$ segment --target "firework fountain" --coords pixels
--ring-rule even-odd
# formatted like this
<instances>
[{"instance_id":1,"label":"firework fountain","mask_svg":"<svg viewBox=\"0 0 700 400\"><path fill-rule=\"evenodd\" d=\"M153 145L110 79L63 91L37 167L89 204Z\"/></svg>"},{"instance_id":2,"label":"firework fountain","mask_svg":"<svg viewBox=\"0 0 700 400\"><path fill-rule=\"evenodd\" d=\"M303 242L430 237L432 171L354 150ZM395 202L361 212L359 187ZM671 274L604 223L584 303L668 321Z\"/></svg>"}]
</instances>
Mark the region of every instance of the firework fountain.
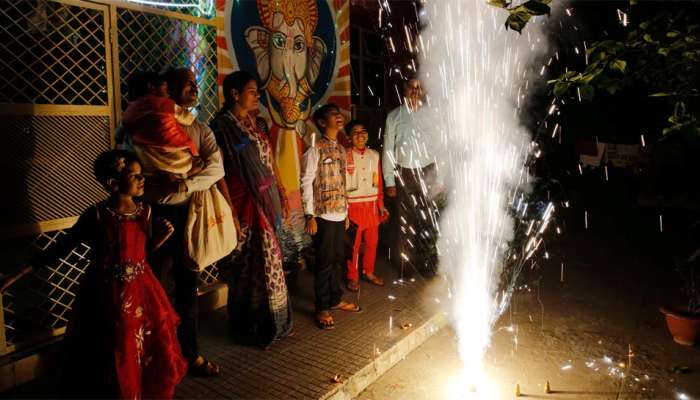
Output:
<instances>
[{"instance_id":1,"label":"firework fountain","mask_svg":"<svg viewBox=\"0 0 700 400\"><path fill-rule=\"evenodd\" d=\"M527 80L535 70L533 63L544 51L544 36L541 31L541 24L531 23L521 35L505 31L503 11L489 6L484 0L441 0L426 3L427 23L419 39L424 43L421 76L428 93L427 106L432 111L441 131L439 167L445 180L449 201L440 221L440 237L441 271L450 284L450 313L458 338L459 353L464 365L464 375L460 380L464 386L473 385L481 393L485 378L481 374L482 359L489 344L492 328L497 318L507 307L515 280L511 274L505 286L500 285L505 261L520 257L519 265L535 251L553 211L551 204L541 213L535 227L531 224L525 246L515 251L509 248L517 224L528 223L521 216L526 215L525 195L529 179L527 164L529 158L537 151L528 132L521 126L519 112L527 91L534 83Z\"/></svg>"}]
</instances>

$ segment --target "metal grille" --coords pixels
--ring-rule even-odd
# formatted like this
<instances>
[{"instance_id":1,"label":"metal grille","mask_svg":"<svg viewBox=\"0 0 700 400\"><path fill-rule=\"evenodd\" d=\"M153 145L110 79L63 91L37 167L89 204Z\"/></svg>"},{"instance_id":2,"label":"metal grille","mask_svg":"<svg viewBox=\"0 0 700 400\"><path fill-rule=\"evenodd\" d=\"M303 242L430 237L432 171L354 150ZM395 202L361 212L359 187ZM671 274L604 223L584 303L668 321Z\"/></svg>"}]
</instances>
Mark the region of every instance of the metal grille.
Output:
<instances>
[{"instance_id":1,"label":"metal grille","mask_svg":"<svg viewBox=\"0 0 700 400\"><path fill-rule=\"evenodd\" d=\"M0 160L0 167L9 181L9 186L16 189L9 192L0 200L2 220L1 224L9 227L19 225L70 217L78 215L90 205L104 198L106 193L95 180L92 173L92 163L100 153L110 147L109 119L105 116L15 116L2 118L6 149L11 149Z\"/></svg>"},{"instance_id":2,"label":"metal grille","mask_svg":"<svg viewBox=\"0 0 700 400\"><path fill-rule=\"evenodd\" d=\"M90 263L88 256L90 249L86 244L80 244L69 253L61 256L53 263L37 271L31 278L35 282L28 282L28 291L36 300L31 303L37 305L30 314L33 321L39 323L41 327L54 328L65 326L68 320L68 314L72 307L80 278ZM35 246L44 251L56 242L58 238L66 233L60 231L44 234L39 234L35 241Z\"/></svg>"},{"instance_id":3,"label":"metal grille","mask_svg":"<svg viewBox=\"0 0 700 400\"><path fill-rule=\"evenodd\" d=\"M62 255L56 260L20 281L3 294L3 309L5 321L5 331L7 344L20 343L40 331L54 330L66 327L81 278L90 264L89 254L90 248L84 244L80 244L66 255ZM32 247L39 251L45 251L55 244L65 232L61 230L37 235L33 239ZM215 264L204 269L200 275L198 287L202 288L217 282L220 278L218 269Z\"/></svg>"},{"instance_id":4,"label":"metal grille","mask_svg":"<svg viewBox=\"0 0 700 400\"><path fill-rule=\"evenodd\" d=\"M129 92L125 80L136 70L146 70L161 71L169 67L185 66L192 69L195 73L200 92L199 96L198 119L207 124L213 117L219 106L217 89L216 30L214 26L203 25L158 15L134 11L129 9L118 9L117 17L121 89L122 97L121 107L122 111L127 107L125 94Z\"/></svg>"},{"instance_id":5,"label":"metal grille","mask_svg":"<svg viewBox=\"0 0 700 400\"><path fill-rule=\"evenodd\" d=\"M79 280L90 263L88 256L90 248L84 244L80 244L69 252L45 267L38 268L36 272L20 281L3 294L5 325L5 331L8 344L21 344L33 338L51 336L50 332L66 326L79 284ZM61 231L55 231L50 233L42 233L35 237L32 244L38 251L43 251L50 247L65 233Z\"/></svg>"},{"instance_id":6,"label":"metal grille","mask_svg":"<svg viewBox=\"0 0 700 400\"><path fill-rule=\"evenodd\" d=\"M6 343L5 344L8 348L14 344L16 335L17 333L15 319L15 313L14 309L15 297L9 290L1 294L2 297L3 307L2 313L3 312L5 336Z\"/></svg>"},{"instance_id":7,"label":"metal grille","mask_svg":"<svg viewBox=\"0 0 700 400\"><path fill-rule=\"evenodd\" d=\"M105 48L104 15L101 11L42 0L12 0L0 2L0 98L0 102L15 103L89 105L108 105Z\"/></svg>"}]
</instances>

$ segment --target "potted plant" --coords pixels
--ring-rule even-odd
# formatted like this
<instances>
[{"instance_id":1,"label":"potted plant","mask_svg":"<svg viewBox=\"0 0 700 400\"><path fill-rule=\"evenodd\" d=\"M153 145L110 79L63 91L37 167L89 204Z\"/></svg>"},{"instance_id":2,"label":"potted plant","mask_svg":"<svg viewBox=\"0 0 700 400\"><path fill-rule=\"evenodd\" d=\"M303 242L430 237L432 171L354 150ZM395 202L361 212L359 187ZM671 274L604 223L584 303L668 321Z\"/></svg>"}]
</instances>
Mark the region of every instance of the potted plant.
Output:
<instances>
[{"instance_id":1,"label":"potted plant","mask_svg":"<svg viewBox=\"0 0 700 400\"><path fill-rule=\"evenodd\" d=\"M675 342L683 345L692 346L700 337L700 248L698 248L687 258L678 264L677 268L683 283L683 291L688 300L687 305L682 307L661 307L660 311L665 315L668 328L672 335Z\"/></svg>"}]
</instances>

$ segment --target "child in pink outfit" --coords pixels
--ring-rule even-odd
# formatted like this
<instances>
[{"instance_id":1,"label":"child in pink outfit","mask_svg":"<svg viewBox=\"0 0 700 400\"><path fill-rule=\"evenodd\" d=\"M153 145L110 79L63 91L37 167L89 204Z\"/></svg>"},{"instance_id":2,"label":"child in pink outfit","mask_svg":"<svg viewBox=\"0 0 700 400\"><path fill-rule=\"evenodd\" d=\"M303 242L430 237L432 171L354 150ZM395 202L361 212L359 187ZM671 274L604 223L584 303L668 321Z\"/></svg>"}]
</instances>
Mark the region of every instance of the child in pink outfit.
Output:
<instances>
[{"instance_id":1,"label":"child in pink outfit","mask_svg":"<svg viewBox=\"0 0 700 400\"><path fill-rule=\"evenodd\" d=\"M354 241L352 259L348 261L347 270L347 289L355 292L359 290L359 264L360 248L364 237L365 246L362 264L363 270L366 280L378 286L384 286L383 280L374 274L379 224L388 218L388 212L384 206L381 174L380 157L379 153L366 147L368 139L368 132L363 124L358 121L350 121L345 128L345 132L350 136L353 147L347 150L346 177L346 189L349 208L349 220L357 226Z\"/></svg>"}]
</instances>

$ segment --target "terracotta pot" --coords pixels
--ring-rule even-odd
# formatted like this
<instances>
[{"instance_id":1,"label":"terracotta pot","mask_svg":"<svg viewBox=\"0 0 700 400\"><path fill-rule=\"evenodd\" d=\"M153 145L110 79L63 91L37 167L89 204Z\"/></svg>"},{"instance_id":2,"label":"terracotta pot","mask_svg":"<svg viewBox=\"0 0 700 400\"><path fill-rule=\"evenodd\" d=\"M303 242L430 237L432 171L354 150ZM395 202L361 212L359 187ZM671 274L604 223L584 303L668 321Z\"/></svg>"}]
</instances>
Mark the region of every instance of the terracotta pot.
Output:
<instances>
[{"instance_id":1,"label":"terracotta pot","mask_svg":"<svg viewBox=\"0 0 700 400\"><path fill-rule=\"evenodd\" d=\"M673 337L673 340L681 345L692 346L700 336L700 314L692 314L679 308L667 307L661 307L660 311L665 315L668 328Z\"/></svg>"}]
</instances>

